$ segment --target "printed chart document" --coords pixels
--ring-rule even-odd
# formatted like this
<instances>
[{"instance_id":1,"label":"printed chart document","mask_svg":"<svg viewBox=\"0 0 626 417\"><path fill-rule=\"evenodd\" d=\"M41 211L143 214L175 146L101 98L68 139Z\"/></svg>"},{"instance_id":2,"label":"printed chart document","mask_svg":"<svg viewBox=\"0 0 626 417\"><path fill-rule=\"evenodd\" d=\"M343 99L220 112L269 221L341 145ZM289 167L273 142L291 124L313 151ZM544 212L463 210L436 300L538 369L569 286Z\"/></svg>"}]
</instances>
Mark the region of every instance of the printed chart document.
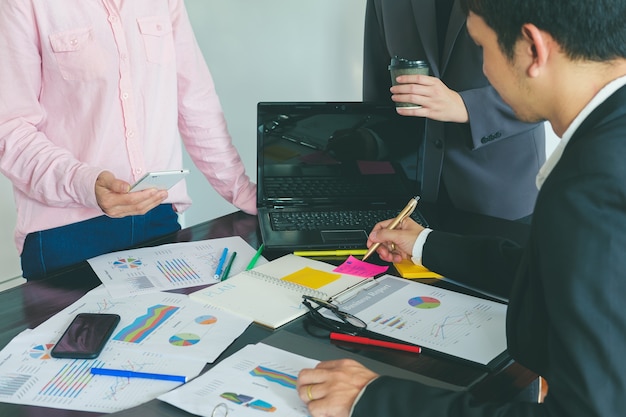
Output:
<instances>
[{"instance_id":1,"label":"printed chart document","mask_svg":"<svg viewBox=\"0 0 626 417\"><path fill-rule=\"evenodd\" d=\"M185 294L165 293L153 293L121 298L112 298L103 286L99 286L45 322L38 326L36 330L45 330L53 333L55 342L77 313L114 313L120 315L121 320L107 343L110 347L139 352L152 352L167 355L175 361L181 356L195 358L209 363L214 361L233 341L245 331L252 321L245 317L212 306L200 304L191 300Z\"/></svg>"},{"instance_id":2,"label":"printed chart document","mask_svg":"<svg viewBox=\"0 0 626 417\"><path fill-rule=\"evenodd\" d=\"M230 277L244 270L257 251L238 236L231 237L190 242L175 243L152 247L125 250L102 255L88 260L90 265L112 296L117 297L211 284L220 281L214 277L223 249L228 247L228 254L237 253L230 270ZM262 265L268 261L263 257L259 257L256 265Z\"/></svg>"},{"instance_id":3,"label":"printed chart document","mask_svg":"<svg viewBox=\"0 0 626 417\"><path fill-rule=\"evenodd\" d=\"M251 417L263 415L270 415L274 417L305 417L309 415L306 406L300 399L296 391L297 375L301 369L314 367L318 361L263 344L259 343L255 345L249 345L225 359L204 374L179 388L158 397L159 399L196 415L211 417L214 409L217 415L226 415L223 408L228 408L228 417Z\"/></svg>"},{"instance_id":4,"label":"printed chart document","mask_svg":"<svg viewBox=\"0 0 626 417\"><path fill-rule=\"evenodd\" d=\"M205 365L203 360L193 358L177 357L175 361L166 355L153 352L144 352L137 350L123 350L107 345L97 359L88 360L80 359L58 359L50 357L50 351L55 341L53 334L40 330L26 330L11 341L0 353L0 401L8 403L22 404L61 409L78 410L103 413L111 413L139 405L179 386L179 382L164 381L147 379L91 375L90 371L91 367L104 367L142 372L181 375L191 378L199 374Z\"/></svg>"},{"instance_id":5,"label":"printed chart document","mask_svg":"<svg viewBox=\"0 0 626 417\"><path fill-rule=\"evenodd\" d=\"M341 310L353 314L366 322L368 330L429 349L490 367L494 367L507 358L505 326L507 305L417 282L386 275L375 279L377 284L362 291L357 291L347 297L342 297L343 302L337 304ZM335 316L324 312L330 319Z\"/></svg>"},{"instance_id":6,"label":"printed chart document","mask_svg":"<svg viewBox=\"0 0 626 417\"><path fill-rule=\"evenodd\" d=\"M334 272L335 266L327 263L299 256L289 254L248 271L244 271L224 281L190 294L190 298L196 301L220 307L250 318L259 324L275 329L303 315L308 311L302 303L302 295L310 295L325 299L360 282L365 278Z\"/></svg>"}]
</instances>

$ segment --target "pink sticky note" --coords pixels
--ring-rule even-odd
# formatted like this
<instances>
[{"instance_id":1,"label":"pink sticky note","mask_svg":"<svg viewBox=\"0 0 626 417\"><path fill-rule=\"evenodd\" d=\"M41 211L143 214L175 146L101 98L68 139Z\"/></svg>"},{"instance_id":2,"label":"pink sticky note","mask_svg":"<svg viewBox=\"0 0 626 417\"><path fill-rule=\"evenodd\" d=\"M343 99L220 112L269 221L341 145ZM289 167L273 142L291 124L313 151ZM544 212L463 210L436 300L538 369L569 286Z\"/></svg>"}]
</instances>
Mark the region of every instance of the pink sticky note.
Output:
<instances>
[{"instance_id":1,"label":"pink sticky note","mask_svg":"<svg viewBox=\"0 0 626 417\"><path fill-rule=\"evenodd\" d=\"M355 258L351 254L345 262L333 270L333 272L363 277L367 278L375 276L379 274L387 271L388 266L381 266L365 262Z\"/></svg>"}]
</instances>

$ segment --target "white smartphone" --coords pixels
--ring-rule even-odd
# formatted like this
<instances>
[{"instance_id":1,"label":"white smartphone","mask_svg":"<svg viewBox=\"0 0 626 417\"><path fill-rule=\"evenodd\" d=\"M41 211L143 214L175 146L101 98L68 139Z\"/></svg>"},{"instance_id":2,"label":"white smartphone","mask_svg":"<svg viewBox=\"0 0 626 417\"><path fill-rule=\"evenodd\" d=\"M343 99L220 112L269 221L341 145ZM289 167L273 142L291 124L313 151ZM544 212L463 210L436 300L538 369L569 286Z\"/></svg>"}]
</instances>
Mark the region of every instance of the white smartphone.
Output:
<instances>
[{"instance_id":1,"label":"white smartphone","mask_svg":"<svg viewBox=\"0 0 626 417\"><path fill-rule=\"evenodd\" d=\"M185 169L179 170L150 172L145 175L132 186L130 190L131 192L154 188L161 190L167 190L184 178L185 176L189 174L189 170Z\"/></svg>"}]
</instances>

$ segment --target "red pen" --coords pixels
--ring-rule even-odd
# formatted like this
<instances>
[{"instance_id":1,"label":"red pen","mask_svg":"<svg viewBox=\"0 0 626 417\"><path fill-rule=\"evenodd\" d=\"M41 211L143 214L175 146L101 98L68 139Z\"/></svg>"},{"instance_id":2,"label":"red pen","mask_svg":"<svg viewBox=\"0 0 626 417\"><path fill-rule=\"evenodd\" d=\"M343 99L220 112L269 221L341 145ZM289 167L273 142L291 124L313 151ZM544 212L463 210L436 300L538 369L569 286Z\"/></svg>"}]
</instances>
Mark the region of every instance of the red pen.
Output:
<instances>
[{"instance_id":1,"label":"red pen","mask_svg":"<svg viewBox=\"0 0 626 417\"><path fill-rule=\"evenodd\" d=\"M416 353L421 353L421 347L417 346L391 342L373 339L365 337L349 335L341 333L332 332L330 335L330 339L333 340L341 341L359 344L376 346Z\"/></svg>"}]
</instances>

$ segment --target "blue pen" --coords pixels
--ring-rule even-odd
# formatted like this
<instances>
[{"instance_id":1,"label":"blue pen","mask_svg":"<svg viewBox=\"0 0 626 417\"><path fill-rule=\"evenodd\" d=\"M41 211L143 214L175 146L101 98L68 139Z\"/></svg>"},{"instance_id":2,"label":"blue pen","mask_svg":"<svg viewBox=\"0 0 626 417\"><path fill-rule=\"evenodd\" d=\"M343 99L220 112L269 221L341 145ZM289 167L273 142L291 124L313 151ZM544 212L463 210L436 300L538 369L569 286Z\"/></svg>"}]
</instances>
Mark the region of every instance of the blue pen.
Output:
<instances>
[{"instance_id":1,"label":"blue pen","mask_svg":"<svg viewBox=\"0 0 626 417\"><path fill-rule=\"evenodd\" d=\"M178 382L185 383L187 379L186 376L149 373L139 372L124 370L120 370L104 368L91 368L91 374L96 375L101 375L121 377L134 378L139 378L160 380Z\"/></svg>"},{"instance_id":2,"label":"blue pen","mask_svg":"<svg viewBox=\"0 0 626 417\"><path fill-rule=\"evenodd\" d=\"M222 273L222 272L227 255L228 251L228 248L224 248L224 249L218 263L215 273L214 278L219 280Z\"/></svg>"}]
</instances>

